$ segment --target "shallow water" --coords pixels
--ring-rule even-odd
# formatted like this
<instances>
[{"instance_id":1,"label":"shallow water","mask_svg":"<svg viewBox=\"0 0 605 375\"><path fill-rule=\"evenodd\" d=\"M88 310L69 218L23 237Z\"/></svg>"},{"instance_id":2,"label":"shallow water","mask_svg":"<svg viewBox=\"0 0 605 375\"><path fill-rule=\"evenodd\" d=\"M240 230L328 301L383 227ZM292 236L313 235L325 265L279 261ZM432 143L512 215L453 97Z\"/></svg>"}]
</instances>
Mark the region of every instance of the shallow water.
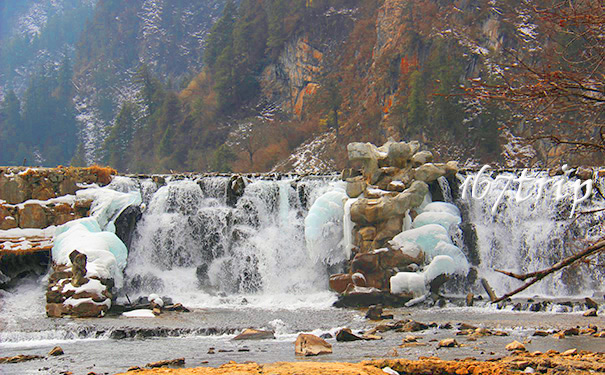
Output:
<instances>
[{"instance_id":1,"label":"shallow water","mask_svg":"<svg viewBox=\"0 0 605 375\"><path fill-rule=\"evenodd\" d=\"M556 314L491 310L484 307L463 308L453 307L426 310L418 308L387 310L398 319L412 319L427 323L461 322L508 331L509 337L485 337L472 342L463 336L455 336L456 329L447 330L434 328L414 333L425 346L400 348L401 341L408 333L387 332L382 334L383 339L375 341L337 342L333 339L327 339L333 346L334 354L310 358L299 358L294 355L294 342L299 332L310 332L318 335L327 332L334 334L339 327L349 327L356 331L368 330L377 323L365 320L363 310L329 308L314 310L269 310L243 307L238 309L197 309L190 313L165 313L156 318L107 317L102 319L51 319L40 316L21 326L19 332L11 331L4 323L0 348L0 356L27 354L45 355L57 344L63 348L65 355L22 363L0 365L0 374L59 374L64 371L71 371L75 374L122 372L133 366L141 366L154 361L184 357L187 367L206 365L217 366L232 360L239 362L252 361L263 363L279 361L347 361L356 362L367 359L395 357L416 359L420 356L436 356L446 359L471 357L485 359L507 355L504 346L514 340L522 341L531 340L526 346L529 351L554 349L561 351L573 348L602 352L605 347L604 339L584 336L570 337L560 340L549 337L531 337L535 329L569 328L574 326L605 325L605 317L585 318L578 312ZM143 329L158 327L187 329L216 328L216 332L236 331L231 334L206 335L193 333L177 337L163 337L140 339L111 339L109 332L115 329ZM276 340L233 341L234 334L247 327L273 329L276 333ZM437 349L437 340L453 337L463 346L450 349ZM72 338L61 338L61 333L70 333ZM208 348L215 348L216 354L208 354ZM83 332L84 339L78 339L78 332Z\"/></svg>"}]
</instances>

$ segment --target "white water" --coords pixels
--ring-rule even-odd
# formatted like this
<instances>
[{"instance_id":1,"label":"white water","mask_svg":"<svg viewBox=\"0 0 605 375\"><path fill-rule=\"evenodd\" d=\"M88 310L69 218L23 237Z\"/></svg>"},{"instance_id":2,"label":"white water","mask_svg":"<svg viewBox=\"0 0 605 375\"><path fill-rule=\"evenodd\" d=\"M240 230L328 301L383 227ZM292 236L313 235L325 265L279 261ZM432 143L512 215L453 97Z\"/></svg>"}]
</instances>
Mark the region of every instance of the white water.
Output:
<instances>
[{"instance_id":1,"label":"white water","mask_svg":"<svg viewBox=\"0 0 605 375\"><path fill-rule=\"evenodd\" d=\"M521 273L531 272L550 267L558 261L586 247L589 242L605 235L605 229L602 224L603 214L580 215L577 219L569 219L573 203L570 197L560 200L556 199L556 183L566 182L567 176L558 176L549 180L544 189L543 197L536 199L538 187L530 184L525 185L523 196L531 195L531 198L521 202L514 198L519 184L515 181L505 190L506 180L486 177L485 180L491 182L491 190L483 199L474 199L468 194L466 198L458 201L459 206L464 207L468 213L466 219L474 224L478 239L478 246L480 257L479 276L487 279L497 294L501 295L520 286L521 282L494 271L498 269ZM572 267L548 277L520 294L526 296L536 295L557 297L566 296L590 296L593 292L601 289L605 276L601 267L582 266ZM579 206L576 211L586 211L605 206L603 200L595 190L591 200ZM546 172L537 172L532 175L537 178L548 178ZM501 173L500 176L509 176L511 173ZM498 197L503 194L501 202L497 203ZM596 261L603 263L605 256ZM459 176L461 183L465 176ZM566 185L571 190L572 183Z\"/></svg>"},{"instance_id":2,"label":"white water","mask_svg":"<svg viewBox=\"0 0 605 375\"><path fill-rule=\"evenodd\" d=\"M277 181L251 180L234 208L226 204L227 177L207 177L197 180L177 180L169 181L152 194L147 194L147 208L137 226L130 252L126 274L131 286L129 298L154 293L170 296L175 301L191 307L225 307L246 306L264 308L323 308L331 305L335 298L327 288L328 271L325 265L311 260L304 239L304 219L309 208L317 197L329 189L331 182L327 180L304 180L284 179Z\"/></svg>"}]
</instances>

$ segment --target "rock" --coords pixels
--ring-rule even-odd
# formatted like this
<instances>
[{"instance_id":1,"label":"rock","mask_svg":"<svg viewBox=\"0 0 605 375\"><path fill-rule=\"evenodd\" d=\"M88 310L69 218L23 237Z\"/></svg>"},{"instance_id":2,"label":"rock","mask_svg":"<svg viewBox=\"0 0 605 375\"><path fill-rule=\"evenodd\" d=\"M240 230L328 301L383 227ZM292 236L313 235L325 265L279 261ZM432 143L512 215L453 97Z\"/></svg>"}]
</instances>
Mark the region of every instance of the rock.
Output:
<instances>
[{"instance_id":1,"label":"rock","mask_svg":"<svg viewBox=\"0 0 605 375\"><path fill-rule=\"evenodd\" d=\"M62 304L64 303L47 303L46 306L46 313L48 317L59 318L65 315L67 315L68 311L68 309Z\"/></svg>"},{"instance_id":2,"label":"rock","mask_svg":"<svg viewBox=\"0 0 605 375\"><path fill-rule=\"evenodd\" d=\"M351 220L356 223L365 224L379 222L387 220L395 216L402 216L410 209L418 207L423 201L425 196L428 191L428 185L421 181L414 181L409 188L398 194L395 197L385 196L375 199L360 198L351 205Z\"/></svg>"},{"instance_id":3,"label":"rock","mask_svg":"<svg viewBox=\"0 0 605 375\"><path fill-rule=\"evenodd\" d=\"M366 182L361 175L357 177L353 178L347 180L346 189L346 193L348 197L352 198L356 198L362 194L365 190L367 186Z\"/></svg>"},{"instance_id":4,"label":"rock","mask_svg":"<svg viewBox=\"0 0 605 375\"><path fill-rule=\"evenodd\" d=\"M375 253L365 253L361 254L356 254L351 263L351 268L352 272L356 272L361 271L365 275L373 272L379 270L379 255Z\"/></svg>"},{"instance_id":5,"label":"rock","mask_svg":"<svg viewBox=\"0 0 605 375\"><path fill-rule=\"evenodd\" d=\"M473 306L473 302L474 294L472 293L468 293L466 297L466 306Z\"/></svg>"},{"instance_id":6,"label":"rock","mask_svg":"<svg viewBox=\"0 0 605 375\"><path fill-rule=\"evenodd\" d=\"M569 356L578 354L578 350L574 348L565 351L560 354L563 356Z\"/></svg>"},{"instance_id":7,"label":"rock","mask_svg":"<svg viewBox=\"0 0 605 375\"><path fill-rule=\"evenodd\" d=\"M505 346L505 349L509 351L526 351L526 350L525 346L521 343L515 340L516 341L514 341L510 343Z\"/></svg>"},{"instance_id":8,"label":"rock","mask_svg":"<svg viewBox=\"0 0 605 375\"><path fill-rule=\"evenodd\" d=\"M579 335L579 329L575 327L571 327L573 328L570 328L563 330L563 334L566 336L574 336Z\"/></svg>"},{"instance_id":9,"label":"rock","mask_svg":"<svg viewBox=\"0 0 605 375\"><path fill-rule=\"evenodd\" d=\"M424 164L429 163L433 161L433 154L429 151L420 151L412 156L412 166L417 167Z\"/></svg>"},{"instance_id":10,"label":"rock","mask_svg":"<svg viewBox=\"0 0 605 375\"><path fill-rule=\"evenodd\" d=\"M412 320L404 324L401 328L397 329L397 332L414 332L428 329L429 328L426 324L415 321Z\"/></svg>"},{"instance_id":11,"label":"rock","mask_svg":"<svg viewBox=\"0 0 605 375\"><path fill-rule=\"evenodd\" d=\"M48 227L48 222L44 208L38 204L34 203L27 203L19 211L19 227L24 228L35 228L40 229Z\"/></svg>"},{"instance_id":12,"label":"rock","mask_svg":"<svg viewBox=\"0 0 605 375\"><path fill-rule=\"evenodd\" d=\"M596 317L597 315L597 310L593 308L591 308L583 313L583 316L588 317Z\"/></svg>"},{"instance_id":13,"label":"rock","mask_svg":"<svg viewBox=\"0 0 605 375\"><path fill-rule=\"evenodd\" d=\"M274 331L267 331L259 330L248 328L238 335L232 339L235 340L256 340L271 339L275 339Z\"/></svg>"},{"instance_id":14,"label":"rock","mask_svg":"<svg viewBox=\"0 0 605 375\"><path fill-rule=\"evenodd\" d=\"M426 163L415 169L414 178L418 181L422 181L428 183L432 182L445 175L446 175L446 170L432 163Z\"/></svg>"},{"instance_id":15,"label":"rock","mask_svg":"<svg viewBox=\"0 0 605 375\"><path fill-rule=\"evenodd\" d=\"M131 245L131 244L135 226L138 221L142 216L141 210L139 206L130 206L126 207L114 222L115 226L115 233L126 246L129 250Z\"/></svg>"},{"instance_id":16,"label":"rock","mask_svg":"<svg viewBox=\"0 0 605 375\"><path fill-rule=\"evenodd\" d=\"M371 306L370 306L365 316L367 318L365 319L375 320L379 320L383 319L381 318L383 311L382 305L373 305Z\"/></svg>"},{"instance_id":17,"label":"rock","mask_svg":"<svg viewBox=\"0 0 605 375\"><path fill-rule=\"evenodd\" d=\"M132 366L128 368L127 371L128 372L141 370L141 367L137 366Z\"/></svg>"},{"instance_id":18,"label":"rock","mask_svg":"<svg viewBox=\"0 0 605 375\"><path fill-rule=\"evenodd\" d=\"M327 342L323 339L314 335L310 334L299 334L296 340L295 345L295 354L298 355L309 356L313 356L332 353L332 345Z\"/></svg>"},{"instance_id":19,"label":"rock","mask_svg":"<svg viewBox=\"0 0 605 375\"><path fill-rule=\"evenodd\" d=\"M459 345L456 340L452 338L447 338L449 339L444 339L438 342L437 348L445 348L458 347Z\"/></svg>"},{"instance_id":20,"label":"rock","mask_svg":"<svg viewBox=\"0 0 605 375\"><path fill-rule=\"evenodd\" d=\"M394 167L401 168L405 168L407 165L411 155L412 155L412 149L409 144L407 144L404 142L395 142L388 144L387 158L389 165Z\"/></svg>"},{"instance_id":21,"label":"rock","mask_svg":"<svg viewBox=\"0 0 605 375\"><path fill-rule=\"evenodd\" d=\"M592 179L593 175L594 172L592 168L590 168L581 166L576 169L575 174L577 177L583 180L588 180Z\"/></svg>"},{"instance_id":22,"label":"rock","mask_svg":"<svg viewBox=\"0 0 605 375\"><path fill-rule=\"evenodd\" d=\"M340 342L345 342L352 341L363 340L363 338L357 335L352 333L351 329L347 328L342 328L344 329L339 330L336 335L336 340Z\"/></svg>"},{"instance_id":23,"label":"rock","mask_svg":"<svg viewBox=\"0 0 605 375\"><path fill-rule=\"evenodd\" d=\"M152 313L156 316L162 315L161 314L161 309L159 307L155 307L152 309Z\"/></svg>"},{"instance_id":24,"label":"rock","mask_svg":"<svg viewBox=\"0 0 605 375\"><path fill-rule=\"evenodd\" d=\"M402 343L408 343L417 342L419 338L415 336L407 335L402 341Z\"/></svg>"},{"instance_id":25,"label":"rock","mask_svg":"<svg viewBox=\"0 0 605 375\"><path fill-rule=\"evenodd\" d=\"M350 274L336 274L331 276L330 275L329 284L330 288L338 293L344 293L347 289L348 286L353 284L352 275Z\"/></svg>"},{"instance_id":26,"label":"rock","mask_svg":"<svg viewBox=\"0 0 605 375\"><path fill-rule=\"evenodd\" d=\"M598 305L595 301L588 297L585 298L585 303L588 309L593 309L598 310Z\"/></svg>"},{"instance_id":27,"label":"rock","mask_svg":"<svg viewBox=\"0 0 605 375\"><path fill-rule=\"evenodd\" d=\"M392 375L399 375L399 372L396 371L389 367L385 367L381 369L383 370L382 371L387 374Z\"/></svg>"},{"instance_id":28,"label":"rock","mask_svg":"<svg viewBox=\"0 0 605 375\"><path fill-rule=\"evenodd\" d=\"M152 368L157 368L169 366L182 366L186 363L184 358L178 358L176 359L159 361L157 362L148 363L145 367Z\"/></svg>"},{"instance_id":29,"label":"rock","mask_svg":"<svg viewBox=\"0 0 605 375\"><path fill-rule=\"evenodd\" d=\"M376 335L372 333L366 332L361 337L365 340L382 340L382 337L378 335Z\"/></svg>"},{"instance_id":30,"label":"rock","mask_svg":"<svg viewBox=\"0 0 605 375\"><path fill-rule=\"evenodd\" d=\"M0 357L0 364L5 363L19 363L28 361L32 360L41 359L45 358L43 356L35 355L24 355L23 354L19 355L10 357Z\"/></svg>"},{"instance_id":31,"label":"rock","mask_svg":"<svg viewBox=\"0 0 605 375\"><path fill-rule=\"evenodd\" d=\"M69 257L72 264L72 272L73 274L71 283L76 287L82 286L88 282L88 280L85 276L87 272L86 266L87 258L86 254L81 253L75 250L70 253Z\"/></svg>"},{"instance_id":32,"label":"rock","mask_svg":"<svg viewBox=\"0 0 605 375\"><path fill-rule=\"evenodd\" d=\"M553 334L553 338L560 339L561 339L565 338L565 334L562 332L558 332Z\"/></svg>"},{"instance_id":33,"label":"rock","mask_svg":"<svg viewBox=\"0 0 605 375\"><path fill-rule=\"evenodd\" d=\"M59 356L64 354L64 353L63 349L59 346L55 346L48 354L50 356Z\"/></svg>"},{"instance_id":34,"label":"rock","mask_svg":"<svg viewBox=\"0 0 605 375\"><path fill-rule=\"evenodd\" d=\"M601 338L605 338L605 331L600 331L602 332L596 333L592 336L594 337Z\"/></svg>"},{"instance_id":35,"label":"rock","mask_svg":"<svg viewBox=\"0 0 605 375\"><path fill-rule=\"evenodd\" d=\"M31 198L31 186L25 179L18 175L10 177L6 177L4 173L0 172L0 195L1 199L5 201L9 204L16 204L21 203Z\"/></svg>"},{"instance_id":36,"label":"rock","mask_svg":"<svg viewBox=\"0 0 605 375\"><path fill-rule=\"evenodd\" d=\"M331 339L335 337L330 333L328 332L326 333L324 333L320 335L320 338L325 339Z\"/></svg>"},{"instance_id":37,"label":"rock","mask_svg":"<svg viewBox=\"0 0 605 375\"><path fill-rule=\"evenodd\" d=\"M354 285L356 286L363 287L367 287L367 281L364 275L360 273L354 273L351 277Z\"/></svg>"},{"instance_id":38,"label":"rock","mask_svg":"<svg viewBox=\"0 0 605 375\"><path fill-rule=\"evenodd\" d=\"M109 308L106 304L98 304L91 302L84 302L72 307L68 312L68 314L73 316L82 318L91 317L102 317L105 315Z\"/></svg>"},{"instance_id":39,"label":"rock","mask_svg":"<svg viewBox=\"0 0 605 375\"><path fill-rule=\"evenodd\" d=\"M370 143L363 143L355 142L347 144L348 157L351 162L356 162L358 161L363 163L364 176L369 176L373 174L378 168L378 164L379 154L376 146Z\"/></svg>"}]
</instances>

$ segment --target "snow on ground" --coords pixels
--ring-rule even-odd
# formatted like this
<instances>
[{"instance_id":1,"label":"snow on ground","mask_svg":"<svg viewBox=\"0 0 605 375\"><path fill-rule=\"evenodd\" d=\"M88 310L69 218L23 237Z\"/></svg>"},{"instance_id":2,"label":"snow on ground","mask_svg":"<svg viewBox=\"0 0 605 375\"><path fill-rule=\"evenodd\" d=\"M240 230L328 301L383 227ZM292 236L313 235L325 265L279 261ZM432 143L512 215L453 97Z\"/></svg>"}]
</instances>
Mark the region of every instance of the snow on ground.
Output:
<instances>
[{"instance_id":1,"label":"snow on ground","mask_svg":"<svg viewBox=\"0 0 605 375\"><path fill-rule=\"evenodd\" d=\"M336 140L336 134L332 132L322 134L304 143L295 150L289 158L281 162L274 167L272 172L288 170L287 171L300 174L311 173L322 173L336 170L335 162L332 160L326 160L321 157Z\"/></svg>"}]
</instances>

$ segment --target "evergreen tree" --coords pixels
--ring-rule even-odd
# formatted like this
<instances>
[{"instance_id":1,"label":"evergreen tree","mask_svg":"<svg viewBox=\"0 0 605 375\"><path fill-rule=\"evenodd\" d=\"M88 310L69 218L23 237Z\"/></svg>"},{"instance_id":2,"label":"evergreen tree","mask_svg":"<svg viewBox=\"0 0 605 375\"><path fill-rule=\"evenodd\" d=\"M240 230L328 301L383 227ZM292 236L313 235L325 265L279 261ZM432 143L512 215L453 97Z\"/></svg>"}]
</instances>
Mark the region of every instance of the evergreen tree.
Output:
<instances>
[{"instance_id":1,"label":"evergreen tree","mask_svg":"<svg viewBox=\"0 0 605 375\"><path fill-rule=\"evenodd\" d=\"M232 46L233 40L233 32L237 10L235 5L232 0L229 0L226 4L221 17L213 26L210 31L204 52L204 63L213 70L217 61L217 60L225 48Z\"/></svg>"},{"instance_id":2,"label":"evergreen tree","mask_svg":"<svg viewBox=\"0 0 605 375\"><path fill-rule=\"evenodd\" d=\"M0 105L0 163L7 165L14 164L22 164L19 160L14 158L15 156L17 140L17 134L21 127L20 101L13 90L9 90L4 99Z\"/></svg>"},{"instance_id":3,"label":"evergreen tree","mask_svg":"<svg viewBox=\"0 0 605 375\"><path fill-rule=\"evenodd\" d=\"M128 165L127 158L131 145L136 125L136 108L134 104L129 102L124 102L116 119L114 124L111 128L109 135L105 142L104 147L105 157L104 162L120 171L125 171Z\"/></svg>"}]
</instances>

